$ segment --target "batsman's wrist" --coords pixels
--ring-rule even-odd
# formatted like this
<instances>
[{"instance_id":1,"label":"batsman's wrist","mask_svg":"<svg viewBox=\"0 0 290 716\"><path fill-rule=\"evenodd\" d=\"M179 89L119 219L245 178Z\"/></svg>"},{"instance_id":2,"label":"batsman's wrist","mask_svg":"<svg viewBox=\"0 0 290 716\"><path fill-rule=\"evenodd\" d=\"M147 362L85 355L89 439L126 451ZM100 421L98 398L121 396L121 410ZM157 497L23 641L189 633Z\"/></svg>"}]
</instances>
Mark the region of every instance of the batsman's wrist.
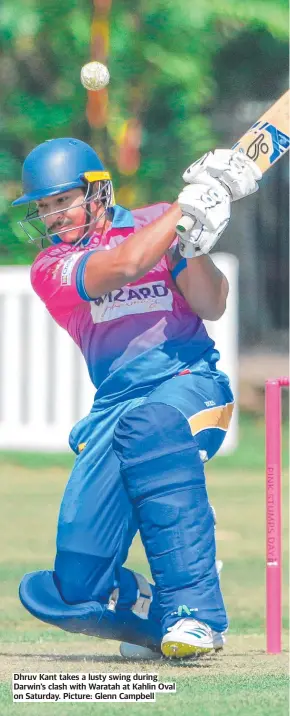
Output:
<instances>
[{"instance_id":1,"label":"batsman's wrist","mask_svg":"<svg viewBox=\"0 0 290 716\"><path fill-rule=\"evenodd\" d=\"M200 251L198 254L193 244L191 242L187 241L183 238L179 237L179 241L178 242L180 255L184 258L194 258L199 255L200 255Z\"/></svg>"}]
</instances>

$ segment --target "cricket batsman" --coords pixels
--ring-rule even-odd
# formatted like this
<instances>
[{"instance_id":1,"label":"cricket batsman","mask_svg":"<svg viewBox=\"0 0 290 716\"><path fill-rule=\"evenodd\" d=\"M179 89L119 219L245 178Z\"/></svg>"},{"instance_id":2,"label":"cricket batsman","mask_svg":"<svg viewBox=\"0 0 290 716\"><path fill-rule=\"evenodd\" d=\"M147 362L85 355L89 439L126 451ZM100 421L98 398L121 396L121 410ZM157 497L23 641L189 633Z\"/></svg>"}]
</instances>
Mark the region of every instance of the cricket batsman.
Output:
<instances>
[{"instance_id":1,"label":"cricket batsman","mask_svg":"<svg viewBox=\"0 0 290 716\"><path fill-rule=\"evenodd\" d=\"M20 223L31 237L30 225L41 221L43 239L49 239L50 245L39 253L31 269L32 286L55 321L70 334L84 356L91 379L97 390L91 412L70 431L69 443L77 458L62 499L57 530L57 548L54 570L25 574L20 585L20 601L34 617L68 631L123 641L146 653L181 658L221 648L228 623L217 571L213 511L208 500L203 463L214 456L224 440L233 409L233 398L228 379L217 367L219 354L202 321L219 319L225 311L228 288L227 280L208 255L230 221L231 202L257 191L261 172L248 157L230 149L210 152L189 167L183 175L185 184L174 204L159 203L130 211L114 203L112 181L93 148L78 139L62 138L44 142L32 150L23 164L23 194L13 205L28 204L26 218ZM132 540L139 529L155 585L124 566ZM191 229L184 228L188 216Z\"/></svg>"}]
</instances>

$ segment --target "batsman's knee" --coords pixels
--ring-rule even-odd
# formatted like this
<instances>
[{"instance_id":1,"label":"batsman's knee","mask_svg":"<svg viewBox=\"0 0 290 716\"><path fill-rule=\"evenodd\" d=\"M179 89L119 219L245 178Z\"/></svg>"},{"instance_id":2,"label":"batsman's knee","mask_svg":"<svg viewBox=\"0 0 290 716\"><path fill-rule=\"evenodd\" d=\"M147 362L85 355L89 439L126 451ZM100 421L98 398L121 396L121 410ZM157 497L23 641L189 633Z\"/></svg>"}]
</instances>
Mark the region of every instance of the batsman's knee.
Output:
<instances>
[{"instance_id":1,"label":"batsman's knee","mask_svg":"<svg viewBox=\"0 0 290 716\"><path fill-rule=\"evenodd\" d=\"M81 632L90 635L95 633L97 624L101 618L104 610L103 606L97 602L91 602L72 605L66 603L60 594L54 579L54 573L50 571L41 571L24 575L19 587L19 594L20 600L24 607L34 616L42 621L53 625L70 632Z\"/></svg>"},{"instance_id":2,"label":"batsman's knee","mask_svg":"<svg viewBox=\"0 0 290 716\"><path fill-rule=\"evenodd\" d=\"M133 409L120 418L115 430L113 442L114 449L121 463L121 469L129 488L130 498L138 500L138 496L147 494L154 486L154 490L165 485L168 489L191 484L196 487L205 485L204 471L197 441L192 435L188 421L177 408L161 403L152 402Z\"/></svg>"},{"instance_id":3,"label":"batsman's knee","mask_svg":"<svg viewBox=\"0 0 290 716\"><path fill-rule=\"evenodd\" d=\"M81 553L58 550L56 555L55 564L54 580L61 595L67 604L73 604L88 601L92 599L98 600L102 603L106 603L109 593L114 589L114 561L112 557L104 557L100 555L89 555Z\"/></svg>"},{"instance_id":4,"label":"batsman's knee","mask_svg":"<svg viewBox=\"0 0 290 716\"><path fill-rule=\"evenodd\" d=\"M102 604L95 600L73 604L67 604L62 597L55 582L55 574L50 571L41 571L25 575L20 583L19 592L20 599L24 607L34 616L44 622L69 632L85 634L89 636L96 636L103 639L115 639L119 641L127 641L134 644L140 644L158 651L160 649L161 629L159 622L152 618L144 619L139 617L130 609L110 609L110 605Z\"/></svg>"}]
</instances>

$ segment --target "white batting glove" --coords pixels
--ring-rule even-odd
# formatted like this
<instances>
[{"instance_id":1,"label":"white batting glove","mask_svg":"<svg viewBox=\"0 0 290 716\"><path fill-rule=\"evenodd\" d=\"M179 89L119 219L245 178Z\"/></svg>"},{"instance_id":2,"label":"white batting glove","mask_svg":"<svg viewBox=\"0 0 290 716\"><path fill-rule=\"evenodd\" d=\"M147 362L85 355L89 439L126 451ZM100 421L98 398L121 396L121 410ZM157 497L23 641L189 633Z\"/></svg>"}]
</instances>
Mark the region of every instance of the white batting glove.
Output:
<instances>
[{"instance_id":1,"label":"white batting glove","mask_svg":"<svg viewBox=\"0 0 290 716\"><path fill-rule=\"evenodd\" d=\"M176 232L179 238L179 250L181 255L185 258L195 258L210 252L217 242L227 225L221 226L219 230L213 231L208 231L197 219L192 229L193 221L192 217L187 216L183 216L181 222L176 225Z\"/></svg>"},{"instance_id":2,"label":"white batting glove","mask_svg":"<svg viewBox=\"0 0 290 716\"><path fill-rule=\"evenodd\" d=\"M228 149L218 149L213 152L209 152L200 159L189 166L183 175L184 181L189 184L204 183L206 177L210 177L215 180L219 181L226 189L229 193L232 201L243 198L257 191L258 187L257 182L262 178L262 173L258 166L244 153L240 151Z\"/></svg>"},{"instance_id":3,"label":"white batting glove","mask_svg":"<svg viewBox=\"0 0 290 716\"><path fill-rule=\"evenodd\" d=\"M230 199L228 191L217 181L210 177L204 176L204 183L195 183L184 187L178 197L178 203L181 209L183 215L190 215L194 220L197 219L210 231L217 231L224 222L228 222L230 215Z\"/></svg>"},{"instance_id":4,"label":"white batting glove","mask_svg":"<svg viewBox=\"0 0 290 716\"><path fill-rule=\"evenodd\" d=\"M206 178L206 184L197 184L185 186L178 198L178 203L181 209L183 215L176 227L176 231L179 237L179 247L181 255L187 258L193 258L209 252L213 247L225 229L229 222L230 214L230 198L226 189L219 184L219 182L211 178Z\"/></svg>"}]
</instances>

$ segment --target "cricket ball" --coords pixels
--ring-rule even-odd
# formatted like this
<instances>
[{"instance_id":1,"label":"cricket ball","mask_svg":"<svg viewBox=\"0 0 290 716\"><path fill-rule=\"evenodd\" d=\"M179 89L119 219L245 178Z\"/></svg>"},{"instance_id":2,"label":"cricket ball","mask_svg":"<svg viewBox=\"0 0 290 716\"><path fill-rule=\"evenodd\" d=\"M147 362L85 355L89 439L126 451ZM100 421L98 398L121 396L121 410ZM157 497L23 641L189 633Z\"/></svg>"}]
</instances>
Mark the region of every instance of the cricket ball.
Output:
<instances>
[{"instance_id":1,"label":"cricket ball","mask_svg":"<svg viewBox=\"0 0 290 716\"><path fill-rule=\"evenodd\" d=\"M106 66L100 62L94 61L86 64L82 67L80 76L82 85L88 90L98 91L106 87L110 79L110 75L108 70Z\"/></svg>"}]
</instances>

